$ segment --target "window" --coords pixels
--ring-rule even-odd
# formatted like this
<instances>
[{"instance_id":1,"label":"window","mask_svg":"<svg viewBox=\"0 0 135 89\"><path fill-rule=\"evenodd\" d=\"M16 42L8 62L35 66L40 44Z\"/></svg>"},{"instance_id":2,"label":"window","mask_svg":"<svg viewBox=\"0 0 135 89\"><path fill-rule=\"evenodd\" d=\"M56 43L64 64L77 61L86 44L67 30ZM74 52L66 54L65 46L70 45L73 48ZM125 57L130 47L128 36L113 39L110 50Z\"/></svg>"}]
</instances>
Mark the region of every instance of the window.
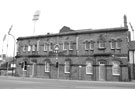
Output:
<instances>
[{"instance_id":1,"label":"window","mask_svg":"<svg viewBox=\"0 0 135 89\"><path fill-rule=\"evenodd\" d=\"M105 42L103 41L99 41L99 47L100 49L105 48Z\"/></svg>"},{"instance_id":2,"label":"window","mask_svg":"<svg viewBox=\"0 0 135 89\"><path fill-rule=\"evenodd\" d=\"M53 43L50 43L49 46L49 51L53 51Z\"/></svg>"},{"instance_id":3,"label":"window","mask_svg":"<svg viewBox=\"0 0 135 89\"><path fill-rule=\"evenodd\" d=\"M67 50L67 42L63 42L63 50Z\"/></svg>"},{"instance_id":4,"label":"window","mask_svg":"<svg viewBox=\"0 0 135 89\"><path fill-rule=\"evenodd\" d=\"M94 50L94 43L91 39L90 44L90 50Z\"/></svg>"},{"instance_id":5,"label":"window","mask_svg":"<svg viewBox=\"0 0 135 89\"><path fill-rule=\"evenodd\" d=\"M48 44L46 43L44 43L44 51L47 51L48 49Z\"/></svg>"},{"instance_id":6,"label":"window","mask_svg":"<svg viewBox=\"0 0 135 89\"><path fill-rule=\"evenodd\" d=\"M93 74L93 69L92 62L88 61L86 63L86 74Z\"/></svg>"},{"instance_id":7,"label":"window","mask_svg":"<svg viewBox=\"0 0 135 89\"><path fill-rule=\"evenodd\" d=\"M65 73L70 73L70 61L66 61L65 64Z\"/></svg>"},{"instance_id":8,"label":"window","mask_svg":"<svg viewBox=\"0 0 135 89\"><path fill-rule=\"evenodd\" d=\"M37 51L39 51L40 41L39 39L37 42Z\"/></svg>"},{"instance_id":9,"label":"window","mask_svg":"<svg viewBox=\"0 0 135 89\"><path fill-rule=\"evenodd\" d=\"M29 44L28 46L28 52L32 51L31 50L31 46Z\"/></svg>"},{"instance_id":10,"label":"window","mask_svg":"<svg viewBox=\"0 0 135 89\"><path fill-rule=\"evenodd\" d=\"M32 51L36 51L36 45L32 45Z\"/></svg>"},{"instance_id":11,"label":"window","mask_svg":"<svg viewBox=\"0 0 135 89\"><path fill-rule=\"evenodd\" d=\"M69 50L73 50L73 42L71 40L69 43Z\"/></svg>"},{"instance_id":12,"label":"window","mask_svg":"<svg viewBox=\"0 0 135 89\"><path fill-rule=\"evenodd\" d=\"M89 43L86 39L85 44L85 50L89 50Z\"/></svg>"},{"instance_id":13,"label":"window","mask_svg":"<svg viewBox=\"0 0 135 89\"><path fill-rule=\"evenodd\" d=\"M98 39L99 49L105 49L105 44L106 40L105 35L101 34L101 36L100 34Z\"/></svg>"},{"instance_id":14,"label":"window","mask_svg":"<svg viewBox=\"0 0 135 89\"><path fill-rule=\"evenodd\" d=\"M117 39L116 44L116 49L120 49L121 47L121 42L122 40L121 39Z\"/></svg>"},{"instance_id":15,"label":"window","mask_svg":"<svg viewBox=\"0 0 135 89\"><path fill-rule=\"evenodd\" d=\"M50 63L47 61L45 61L45 72L50 72Z\"/></svg>"},{"instance_id":16,"label":"window","mask_svg":"<svg viewBox=\"0 0 135 89\"><path fill-rule=\"evenodd\" d=\"M25 62L22 62L21 66L22 66L23 71L27 71L27 64L28 66L27 61L23 61Z\"/></svg>"},{"instance_id":17,"label":"window","mask_svg":"<svg viewBox=\"0 0 135 89\"><path fill-rule=\"evenodd\" d=\"M117 41L116 44L116 48L119 49L120 49L121 45L121 43Z\"/></svg>"},{"instance_id":18,"label":"window","mask_svg":"<svg viewBox=\"0 0 135 89\"><path fill-rule=\"evenodd\" d=\"M120 63L116 61L115 61L113 62L112 63L112 75L120 75L120 65L119 67Z\"/></svg>"},{"instance_id":19,"label":"window","mask_svg":"<svg viewBox=\"0 0 135 89\"><path fill-rule=\"evenodd\" d=\"M115 49L115 41L113 39L110 43L111 49Z\"/></svg>"},{"instance_id":20,"label":"window","mask_svg":"<svg viewBox=\"0 0 135 89\"><path fill-rule=\"evenodd\" d=\"M23 48L23 52L26 52L26 46L24 44Z\"/></svg>"}]
</instances>

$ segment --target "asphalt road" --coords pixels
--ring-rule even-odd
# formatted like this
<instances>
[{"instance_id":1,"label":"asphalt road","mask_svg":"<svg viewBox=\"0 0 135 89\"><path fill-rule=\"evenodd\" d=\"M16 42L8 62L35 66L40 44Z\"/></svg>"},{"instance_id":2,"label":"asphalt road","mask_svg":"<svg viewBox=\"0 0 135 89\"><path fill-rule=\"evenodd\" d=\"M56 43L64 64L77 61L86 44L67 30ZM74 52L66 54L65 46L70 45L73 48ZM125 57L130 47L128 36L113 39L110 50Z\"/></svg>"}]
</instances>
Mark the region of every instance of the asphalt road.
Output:
<instances>
[{"instance_id":1,"label":"asphalt road","mask_svg":"<svg viewBox=\"0 0 135 89\"><path fill-rule=\"evenodd\" d=\"M64 80L52 79L48 79L32 78L23 78L9 77L1 76L0 79L0 89L135 89L135 82L113 82L97 81L86 81L70 80Z\"/></svg>"}]
</instances>

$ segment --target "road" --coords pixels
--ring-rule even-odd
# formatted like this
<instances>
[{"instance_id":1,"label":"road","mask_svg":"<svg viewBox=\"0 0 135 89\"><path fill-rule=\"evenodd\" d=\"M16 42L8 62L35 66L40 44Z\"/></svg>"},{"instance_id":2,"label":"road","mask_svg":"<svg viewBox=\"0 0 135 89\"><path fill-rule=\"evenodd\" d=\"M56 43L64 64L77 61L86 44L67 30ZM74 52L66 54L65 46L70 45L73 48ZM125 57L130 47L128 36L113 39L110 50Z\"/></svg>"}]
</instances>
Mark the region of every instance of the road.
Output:
<instances>
[{"instance_id":1,"label":"road","mask_svg":"<svg viewBox=\"0 0 135 89\"><path fill-rule=\"evenodd\" d=\"M63 80L53 79L49 79L33 78L25 78L9 77L1 76L0 79L0 89L135 89L135 82L114 82L98 81L86 81L70 80Z\"/></svg>"}]
</instances>

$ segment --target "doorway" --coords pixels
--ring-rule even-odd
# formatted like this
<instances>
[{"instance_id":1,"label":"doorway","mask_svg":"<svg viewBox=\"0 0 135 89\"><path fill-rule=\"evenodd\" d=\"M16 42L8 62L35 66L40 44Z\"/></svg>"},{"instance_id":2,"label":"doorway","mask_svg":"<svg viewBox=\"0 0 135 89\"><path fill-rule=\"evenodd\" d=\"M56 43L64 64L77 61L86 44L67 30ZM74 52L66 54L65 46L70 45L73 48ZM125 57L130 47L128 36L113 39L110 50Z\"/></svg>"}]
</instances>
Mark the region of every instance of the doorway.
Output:
<instances>
[{"instance_id":1,"label":"doorway","mask_svg":"<svg viewBox=\"0 0 135 89\"><path fill-rule=\"evenodd\" d=\"M100 61L99 64L99 80L101 81L105 81L106 74L105 67L105 61Z\"/></svg>"}]
</instances>

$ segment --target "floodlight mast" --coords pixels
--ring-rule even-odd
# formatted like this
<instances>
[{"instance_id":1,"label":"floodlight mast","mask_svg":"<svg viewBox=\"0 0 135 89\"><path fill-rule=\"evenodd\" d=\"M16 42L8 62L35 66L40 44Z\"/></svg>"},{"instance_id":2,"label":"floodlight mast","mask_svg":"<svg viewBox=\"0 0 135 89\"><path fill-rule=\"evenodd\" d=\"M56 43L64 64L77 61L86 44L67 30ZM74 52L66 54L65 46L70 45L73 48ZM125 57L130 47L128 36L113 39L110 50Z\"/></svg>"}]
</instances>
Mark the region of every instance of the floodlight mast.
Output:
<instances>
[{"instance_id":1,"label":"floodlight mast","mask_svg":"<svg viewBox=\"0 0 135 89\"><path fill-rule=\"evenodd\" d=\"M32 19L34 23L33 35L35 35L35 31L36 25L37 20L39 20L40 12L38 9L33 16L33 19Z\"/></svg>"}]
</instances>

